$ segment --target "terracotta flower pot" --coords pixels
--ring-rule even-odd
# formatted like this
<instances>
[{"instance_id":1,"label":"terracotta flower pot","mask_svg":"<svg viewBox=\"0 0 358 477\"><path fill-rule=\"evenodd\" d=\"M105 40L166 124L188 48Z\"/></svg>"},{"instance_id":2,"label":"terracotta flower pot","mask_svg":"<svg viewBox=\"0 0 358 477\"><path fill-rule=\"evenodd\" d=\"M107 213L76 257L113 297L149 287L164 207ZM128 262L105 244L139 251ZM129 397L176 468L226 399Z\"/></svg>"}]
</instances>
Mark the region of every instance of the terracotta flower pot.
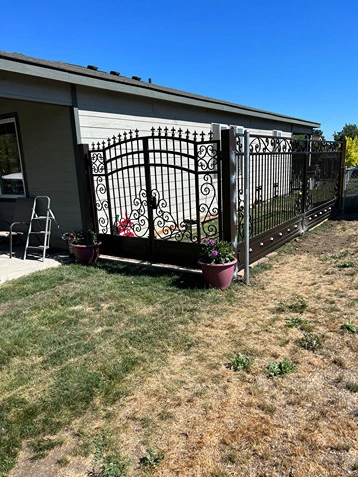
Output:
<instances>
[{"instance_id":1,"label":"terracotta flower pot","mask_svg":"<svg viewBox=\"0 0 358 477\"><path fill-rule=\"evenodd\" d=\"M234 274L237 259L232 260L234 261L228 263L222 264L210 264L199 261L198 263L203 272L203 276L206 282L210 285L215 288L221 289L225 289L229 287L232 281Z\"/></svg>"},{"instance_id":2,"label":"terracotta flower pot","mask_svg":"<svg viewBox=\"0 0 358 477\"><path fill-rule=\"evenodd\" d=\"M77 262L81 264L86 265L90 263L95 263L99 256L99 250L102 243L98 242L97 244L93 245L83 245L71 244L72 246L74 256Z\"/></svg>"}]
</instances>

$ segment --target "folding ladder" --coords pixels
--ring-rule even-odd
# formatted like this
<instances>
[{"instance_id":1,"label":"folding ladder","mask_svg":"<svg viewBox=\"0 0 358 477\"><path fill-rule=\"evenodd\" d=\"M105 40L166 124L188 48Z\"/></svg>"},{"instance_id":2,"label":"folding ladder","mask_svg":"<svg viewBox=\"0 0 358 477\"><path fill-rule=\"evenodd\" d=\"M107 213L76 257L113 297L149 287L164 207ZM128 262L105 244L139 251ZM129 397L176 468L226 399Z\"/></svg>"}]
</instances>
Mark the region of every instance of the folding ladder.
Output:
<instances>
[{"instance_id":1,"label":"folding ladder","mask_svg":"<svg viewBox=\"0 0 358 477\"><path fill-rule=\"evenodd\" d=\"M36 196L34 199L28 233L24 253L24 260L25 260L29 249L33 249L42 251L42 261L44 261L46 256L46 252L50 247L50 242L52 221L55 223L61 234L61 230L50 207L50 198L47 196ZM37 239L37 245L34 245L32 239Z\"/></svg>"}]
</instances>

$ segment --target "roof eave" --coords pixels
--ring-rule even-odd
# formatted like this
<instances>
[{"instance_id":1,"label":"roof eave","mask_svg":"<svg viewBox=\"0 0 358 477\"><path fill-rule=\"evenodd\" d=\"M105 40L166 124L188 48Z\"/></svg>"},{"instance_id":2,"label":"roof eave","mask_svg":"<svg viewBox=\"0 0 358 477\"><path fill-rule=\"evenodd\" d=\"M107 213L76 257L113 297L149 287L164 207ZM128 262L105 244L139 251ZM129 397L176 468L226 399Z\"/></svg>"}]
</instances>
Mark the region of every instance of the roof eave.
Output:
<instances>
[{"instance_id":1,"label":"roof eave","mask_svg":"<svg viewBox=\"0 0 358 477\"><path fill-rule=\"evenodd\" d=\"M196 107L213 109L235 114L288 123L299 126L303 126L313 128L320 128L320 123L313 122L278 114L255 109L243 106L194 95L175 90L165 91L165 88L157 89L155 85L138 82L138 84L130 84L121 82L121 77L117 77L105 79L101 78L96 78L87 74L85 68L83 74L68 72L54 68L37 65L11 59L0 58L0 70L52 80L61 82L117 92L165 101L169 101Z\"/></svg>"}]
</instances>

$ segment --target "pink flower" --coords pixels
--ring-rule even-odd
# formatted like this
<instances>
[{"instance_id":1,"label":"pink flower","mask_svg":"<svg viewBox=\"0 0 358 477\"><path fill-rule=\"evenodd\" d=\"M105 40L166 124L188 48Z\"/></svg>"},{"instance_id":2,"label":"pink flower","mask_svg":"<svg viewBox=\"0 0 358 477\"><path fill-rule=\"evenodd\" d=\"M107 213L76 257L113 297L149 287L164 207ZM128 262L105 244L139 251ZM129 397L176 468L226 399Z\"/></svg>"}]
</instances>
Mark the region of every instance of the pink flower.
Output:
<instances>
[{"instance_id":1,"label":"pink flower","mask_svg":"<svg viewBox=\"0 0 358 477\"><path fill-rule=\"evenodd\" d=\"M125 217L121 220L117 222L117 227L119 234L119 235L124 236L133 237L135 236L132 229L132 224L133 226L131 219L125 213Z\"/></svg>"},{"instance_id":2,"label":"pink flower","mask_svg":"<svg viewBox=\"0 0 358 477\"><path fill-rule=\"evenodd\" d=\"M218 251L216 250L214 250L211 252L213 256L217 256L218 255Z\"/></svg>"},{"instance_id":3,"label":"pink flower","mask_svg":"<svg viewBox=\"0 0 358 477\"><path fill-rule=\"evenodd\" d=\"M216 242L212 239L210 239L209 242L210 245L214 245L215 243Z\"/></svg>"}]
</instances>

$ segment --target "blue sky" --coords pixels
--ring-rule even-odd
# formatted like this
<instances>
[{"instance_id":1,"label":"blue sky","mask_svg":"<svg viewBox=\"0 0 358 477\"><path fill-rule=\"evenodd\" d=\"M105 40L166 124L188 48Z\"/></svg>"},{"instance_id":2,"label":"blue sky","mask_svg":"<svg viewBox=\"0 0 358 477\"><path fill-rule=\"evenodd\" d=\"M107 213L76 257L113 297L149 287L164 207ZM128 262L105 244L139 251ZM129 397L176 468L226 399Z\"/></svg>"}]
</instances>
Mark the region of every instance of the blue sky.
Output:
<instances>
[{"instance_id":1,"label":"blue sky","mask_svg":"<svg viewBox=\"0 0 358 477\"><path fill-rule=\"evenodd\" d=\"M340 131L346 123L358 124L358 60L358 0L277 1L209 0L183 0L176 2L157 0L103 0L99 1L87 0L18 0L2 3L0 22L0 50L19 53L44 59L57 60L84 66L94 64L104 71L115 70L126 76L136 75L157 84L321 123L321 127L327 139L331 139L333 131Z\"/></svg>"}]
</instances>

